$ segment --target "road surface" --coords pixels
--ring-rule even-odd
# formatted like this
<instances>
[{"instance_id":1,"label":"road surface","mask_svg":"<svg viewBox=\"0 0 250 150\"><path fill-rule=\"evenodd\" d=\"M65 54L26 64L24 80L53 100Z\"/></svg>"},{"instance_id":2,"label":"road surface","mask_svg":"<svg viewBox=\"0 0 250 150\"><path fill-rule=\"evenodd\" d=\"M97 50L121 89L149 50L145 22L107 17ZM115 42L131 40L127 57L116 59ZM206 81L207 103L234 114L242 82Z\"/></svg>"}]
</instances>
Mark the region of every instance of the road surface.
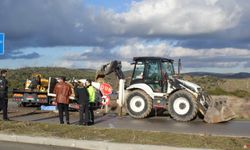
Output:
<instances>
[{"instance_id":1,"label":"road surface","mask_svg":"<svg viewBox=\"0 0 250 150\"><path fill-rule=\"evenodd\" d=\"M169 117L165 116L158 116L145 119L134 119L128 116L122 117L118 117L114 114L109 114L104 116L100 115L95 119L96 124L95 125L96 127L115 128L121 128L151 131L171 132L176 133L187 133L194 134L211 135L234 136L246 137L250 137L250 121L231 121L224 123L214 124L210 124L206 123L199 119L189 122L178 122L173 120ZM51 123L59 123L58 114L54 112L41 111L34 107L18 107L14 102L10 102L9 107L9 116L11 120L24 121L42 122ZM70 124L78 124L78 112L70 112Z\"/></svg>"},{"instance_id":2,"label":"road surface","mask_svg":"<svg viewBox=\"0 0 250 150\"><path fill-rule=\"evenodd\" d=\"M72 148L66 147L50 146L44 145L28 144L20 143L12 142L0 141L0 149L3 150L81 150L83 149Z\"/></svg>"},{"instance_id":3,"label":"road surface","mask_svg":"<svg viewBox=\"0 0 250 150\"><path fill-rule=\"evenodd\" d=\"M140 120L136 119L134 119L128 116L122 117L117 117L110 115L109 116L105 116L96 120L101 123L96 124L97 127L118 128L134 129L146 131L159 131L163 132L184 133L192 134L211 135L234 136L246 137L250 137L250 121L231 121L224 123L214 124L210 124L206 123L201 120L196 120L189 122L179 122L175 121L168 117L153 117L145 119Z\"/></svg>"}]
</instances>

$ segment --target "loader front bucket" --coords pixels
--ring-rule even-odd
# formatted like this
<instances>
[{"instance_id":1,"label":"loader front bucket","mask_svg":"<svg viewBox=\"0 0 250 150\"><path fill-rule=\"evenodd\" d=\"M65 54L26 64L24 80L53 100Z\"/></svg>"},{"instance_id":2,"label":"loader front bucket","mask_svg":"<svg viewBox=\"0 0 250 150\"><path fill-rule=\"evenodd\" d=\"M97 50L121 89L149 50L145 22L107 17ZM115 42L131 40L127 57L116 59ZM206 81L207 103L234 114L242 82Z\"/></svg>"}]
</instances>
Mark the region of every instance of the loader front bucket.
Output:
<instances>
[{"instance_id":1,"label":"loader front bucket","mask_svg":"<svg viewBox=\"0 0 250 150\"><path fill-rule=\"evenodd\" d=\"M206 121L208 123L214 123L225 122L230 120L234 118L235 118L235 114L230 108L228 105L226 100L222 100L218 99L219 100L213 100L211 99L210 103L206 112L204 116L204 121Z\"/></svg>"}]
</instances>

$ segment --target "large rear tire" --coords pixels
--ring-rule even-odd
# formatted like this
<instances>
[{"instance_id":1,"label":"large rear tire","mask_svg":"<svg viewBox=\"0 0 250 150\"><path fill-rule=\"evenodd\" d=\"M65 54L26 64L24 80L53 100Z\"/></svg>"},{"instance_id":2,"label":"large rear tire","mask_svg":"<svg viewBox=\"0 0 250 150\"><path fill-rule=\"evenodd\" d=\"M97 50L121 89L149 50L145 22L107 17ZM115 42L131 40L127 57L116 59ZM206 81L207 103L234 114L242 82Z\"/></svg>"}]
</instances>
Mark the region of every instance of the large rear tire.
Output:
<instances>
[{"instance_id":1,"label":"large rear tire","mask_svg":"<svg viewBox=\"0 0 250 150\"><path fill-rule=\"evenodd\" d=\"M126 107L127 111L131 117L135 118L140 119L148 117L152 110L152 101L151 97L144 92L140 90L135 90L130 93L129 94L126 100Z\"/></svg>"},{"instance_id":2,"label":"large rear tire","mask_svg":"<svg viewBox=\"0 0 250 150\"><path fill-rule=\"evenodd\" d=\"M169 97L168 110L169 113L172 118L178 121L189 121L195 118L197 114L198 109L197 108L197 103L193 95L190 93L184 90L181 90L174 93Z\"/></svg>"}]
</instances>

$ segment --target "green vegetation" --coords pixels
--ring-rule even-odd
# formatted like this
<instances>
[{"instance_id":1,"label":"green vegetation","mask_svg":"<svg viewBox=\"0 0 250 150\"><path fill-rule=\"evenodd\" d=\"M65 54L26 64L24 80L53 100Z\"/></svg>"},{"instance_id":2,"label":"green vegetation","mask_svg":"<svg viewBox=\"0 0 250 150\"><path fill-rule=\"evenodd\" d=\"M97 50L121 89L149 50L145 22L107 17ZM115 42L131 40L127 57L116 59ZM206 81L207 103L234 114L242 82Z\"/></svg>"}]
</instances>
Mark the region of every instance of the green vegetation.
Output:
<instances>
[{"instance_id":1,"label":"green vegetation","mask_svg":"<svg viewBox=\"0 0 250 150\"><path fill-rule=\"evenodd\" d=\"M215 77L208 76L200 77L188 76L184 76L184 79L188 80L199 85L203 88L208 91L213 91L217 89L219 89L220 85L224 83L225 81L225 80Z\"/></svg>"},{"instance_id":2,"label":"green vegetation","mask_svg":"<svg viewBox=\"0 0 250 150\"><path fill-rule=\"evenodd\" d=\"M207 135L201 135L179 134L169 133L165 132L143 131L138 131L126 129L112 129L102 128L88 127L73 125L67 125L47 124L43 123L21 122L12 121L10 122L4 122L0 121L0 127L1 133L14 134L23 135L38 136L55 137L75 139L82 140L96 140L98 141L103 140L111 142L128 143L144 144L163 145L183 147L209 148L218 149L242 149L244 145L250 143L250 138L223 137L219 137Z\"/></svg>"},{"instance_id":3,"label":"green vegetation","mask_svg":"<svg viewBox=\"0 0 250 150\"><path fill-rule=\"evenodd\" d=\"M208 93L212 95L229 95L229 92L227 92L222 89L218 87L217 88L210 90L208 90Z\"/></svg>"},{"instance_id":4,"label":"green vegetation","mask_svg":"<svg viewBox=\"0 0 250 150\"><path fill-rule=\"evenodd\" d=\"M250 93L246 91L242 90L235 90L237 91L230 92L228 92L232 95L243 98L248 97L250 97Z\"/></svg>"},{"instance_id":5,"label":"green vegetation","mask_svg":"<svg viewBox=\"0 0 250 150\"><path fill-rule=\"evenodd\" d=\"M30 79L32 74L34 73L38 73L42 75L43 78L55 77L62 76L66 76L67 78L67 80L74 79L90 79L95 80L95 78L96 70L86 69L70 69L66 68L50 67L31 67L27 68L13 69L8 70L8 75L7 77L9 81L10 86L10 90L14 89L12 88L17 88L22 89L26 80L26 79ZM111 85L114 89L118 90L118 84L119 82L117 78L113 72L112 74L108 76L105 79L107 83L111 84ZM127 77L129 73L131 74L131 72L124 72Z\"/></svg>"},{"instance_id":6,"label":"green vegetation","mask_svg":"<svg viewBox=\"0 0 250 150\"><path fill-rule=\"evenodd\" d=\"M55 77L62 76L66 76L67 78L67 80L75 78L79 79L83 78L90 79L94 80L95 74L95 70L85 69L75 69L59 68L41 67L35 67L33 68L24 68L12 70L8 70L8 78L10 85L10 89L17 88L23 88L25 81L31 77L32 73L37 73L41 74L43 78Z\"/></svg>"},{"instance_id":7,"label":"green vegetation","mask_svg":"<svg viewBox=\"0 0 250 150\"><path fill-rule=\"evenodd\" d=\"M220 88L215 88L217 89L209 90L208 89L208 93L212 95L227 95L236 96L242 98L249 97L250 95L250 93L246 91L240 90L238 90L231 92L226 91Z\"/></svg>"}]
</instances>

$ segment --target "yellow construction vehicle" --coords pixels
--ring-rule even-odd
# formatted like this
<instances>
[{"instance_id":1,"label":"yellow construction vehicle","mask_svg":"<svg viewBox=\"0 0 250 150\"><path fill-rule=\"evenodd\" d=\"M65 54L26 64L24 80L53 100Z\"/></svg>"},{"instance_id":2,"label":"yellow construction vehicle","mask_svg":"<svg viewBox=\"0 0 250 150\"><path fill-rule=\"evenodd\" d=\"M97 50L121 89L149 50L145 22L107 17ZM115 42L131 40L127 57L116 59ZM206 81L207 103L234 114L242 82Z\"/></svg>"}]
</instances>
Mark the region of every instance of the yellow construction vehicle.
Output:
<instances>
[{"instance_id":1,"label":"yellow construction vehicle","mask_svg":"<svg viewBox=\"0 0 250 150\"><path fill-rule=\"evenodd\" d=\"M42 75L41 74L33 73L31 77L31 79L26 79L25 86L25 90L26 90L29 91L27 90L35 91L46 92L46 91L48 87L48 79L42 78Z\"/></svg>"},{"instance_id":2,"label":"yellow construction vehicle","mask_svg":"<svg viewBox=\"0 0 250 150\"><path fill-rule=\"evenodd\" d=\"M47 95L48 83L48 79L42 78L42 75L37 73L33 73L30 79L26 79L26 80L24 84L24 88L22 89L14 89L13 92L13 100L17 102L20 106L25 106L28 104L45 104L49 103L49 98Z\"/></svg>"}]
</instances>

